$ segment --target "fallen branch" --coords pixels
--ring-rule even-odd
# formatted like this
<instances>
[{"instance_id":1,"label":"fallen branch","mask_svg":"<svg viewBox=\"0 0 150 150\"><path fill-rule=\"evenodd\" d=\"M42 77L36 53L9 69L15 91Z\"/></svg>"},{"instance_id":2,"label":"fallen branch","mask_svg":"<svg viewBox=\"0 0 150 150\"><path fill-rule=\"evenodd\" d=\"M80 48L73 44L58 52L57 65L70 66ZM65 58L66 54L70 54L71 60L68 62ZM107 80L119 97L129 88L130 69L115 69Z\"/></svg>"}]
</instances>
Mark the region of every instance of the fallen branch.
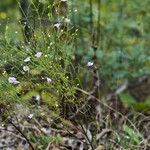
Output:
<instances>
[{"instance_id":1,"label":"fallen branch","mask_svg":"<svg viewBox=\"0 0 150 150\"><path fill-rule=\"evenodd\" d=\"M21 128L18 128L10 119L9 122L21 135L22 135L28 143L31 149L31 150L35 150L33 146L30 141L26 136L20 129Z\"/></svg>"},{"instance_id":2,"label":"fallen branch","mask_svg":"<svg viewBox=\"0 0 150 150\"><path fill-rule=\"evenodd\" d=\"M112 132L112 130L108 129L103 129L101 133L100 133L96 136L96 140L100 140L103 136Z\"/></svg>"}]
</instances>

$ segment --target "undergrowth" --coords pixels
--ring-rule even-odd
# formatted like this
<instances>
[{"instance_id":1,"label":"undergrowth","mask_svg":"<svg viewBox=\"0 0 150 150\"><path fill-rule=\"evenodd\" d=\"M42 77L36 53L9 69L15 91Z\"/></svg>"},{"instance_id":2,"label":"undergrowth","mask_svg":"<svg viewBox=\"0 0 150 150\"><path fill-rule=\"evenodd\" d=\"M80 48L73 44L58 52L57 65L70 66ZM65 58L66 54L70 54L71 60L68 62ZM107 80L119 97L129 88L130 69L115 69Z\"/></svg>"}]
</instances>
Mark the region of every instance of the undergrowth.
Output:
<instances>
[{"instance_id":1,"label":"undergrowth","mask_svg":"<svg viewBox=\"0 0 150 150\"><path fill-rule=\"evenodd\" d=\"M146 102L137 103L137 97L127 88L131 86L129 82L144 77L149 75L149 60L148 43L145 42L143 37L147 38L146 33L136 26L128 25L124 18L123 11L128 12L130 8L123 10L122 5L126 8L126 4L123 0L119 6L115 3L112 9L109 5L112 18L107 14L105 9L107 2L85 1L86 8L79 7L85 2L78 2L74 0L74 2L60 1L51 2L47 1L36 2L31 0L27 8L29 12L24 7L18 0L17 3L20 10L19 20L7 19L3 26L3 34L0 40L0 105L1 121L5 124L10 124L19 132L28 143L31 149L46 149L49 145L64 146L64 137L69 136L81 141L88 147L84 149L92 149L101 150L97 148L103 145L107 149L138 149L149 148L148 142L148 128L147 120L149 105L149 94L146 98ZM28 125L36 125L34 133ZM121 9L117 16L114 9L119 7ZM125 27L127 34L124 38L123 27ZM141 37L143 42L136 43ZM47 127L52 127L51 131L47 131ZM142 112L139 113L134 110L136 108ZM123 24L117 25L118 20ZM22 124L22 128L15 124ZM133 35L134 41L130 40ZM141 35L135 36L137 32ZM102 13L98 12L100 8ZM142 123L145 126L143 130ZM122 91L122 86L125 87Z\"/></svg>"}]
</instances>

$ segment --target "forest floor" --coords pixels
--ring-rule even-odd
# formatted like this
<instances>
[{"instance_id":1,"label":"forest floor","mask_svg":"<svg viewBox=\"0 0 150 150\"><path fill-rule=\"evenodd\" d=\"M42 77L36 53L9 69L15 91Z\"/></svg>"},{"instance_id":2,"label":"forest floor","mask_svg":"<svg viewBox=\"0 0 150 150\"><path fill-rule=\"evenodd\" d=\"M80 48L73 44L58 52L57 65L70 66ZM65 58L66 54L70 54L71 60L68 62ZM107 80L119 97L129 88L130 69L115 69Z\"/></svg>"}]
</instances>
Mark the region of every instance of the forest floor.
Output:
<instances>
[{"instance_id":1,"label":"forest floor","mask_svg":"<svg viewBox=\"0 0 150 150\"><path fill-rule=\"evenodd\" d=\"M14 108L15 112L7 116L7 120L5 123L3 122L0 123L0 150L62 150L112 150L133 150L131 149L140 150L150 150L150 145L147 143L150 143L150 114L147 113L146 115L140 113L136 116L132 116L132 112L128 112L125 116L121 115L114 114L115 118L110 126L107 120L109 118L108 114L103 115L99 121L95 122L88 122L88 124L81 123L80 120L75 121L71 121L67 119L63 119L58 116L54 114L49 110L47 106L42 106L34 107L32 110L27 107L18 104ZM98 124L100 127L99 129L95 130L97 127ZM132 121L128 119L132 117ZM131 124L128 127L127 124ZM5 118L0 118L1 119Z\"/></svg>"}]
</instances>

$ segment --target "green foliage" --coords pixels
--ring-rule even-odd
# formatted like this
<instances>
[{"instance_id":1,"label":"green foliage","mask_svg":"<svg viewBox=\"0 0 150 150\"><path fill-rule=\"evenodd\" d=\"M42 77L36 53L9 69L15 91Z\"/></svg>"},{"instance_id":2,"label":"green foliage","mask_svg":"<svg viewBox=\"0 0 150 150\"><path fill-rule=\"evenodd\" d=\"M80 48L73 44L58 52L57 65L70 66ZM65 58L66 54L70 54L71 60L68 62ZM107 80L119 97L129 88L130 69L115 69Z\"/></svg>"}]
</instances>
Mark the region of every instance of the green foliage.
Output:
<instances>
[{"instance_id":1,"label":"green foliage","mask_svg":"<svg viewBox=\"0 0 150 150\"><path fill-rule=\"evenodd\" d=\"M2 2L1 1L0 10L0 53L0 103L11 103L15 102L20 103L30 103L30 100L35 96L40 96L42 102L48 106L54 112L51 112L55 117L60 115L60 107L62 107L62 101L64 105L79 103L80 99L76 94L76 87L79 85L87 90L91 89L92 85L91 75L85 66L89 61L93 61L94 52L93 47L92 35L94 32L97 36L97 38L94 42L97 47L96 56L96 63L102 84L102 88L110 89L108 91L114 91L123 83L142 76L150 74L150 54L149 50L150 46L149 42L150 38L149 34L150 16L149 0L140 1L142 0L113 0L115 1L105 0L100 1L92 0L92 6L89 0L80 1L78 0L68 1L67 13L63 15L61 11L63 8L58 1L53 2L48 0L42 1L30 0L29 5L32 10L26 18L29 23L30 27L34 32L30 42L27 45L24 41L24 36L22 33L25 27L18 22L21 17L17 3L12 0L7 0ZM127 125L123 125L123 130L124 134L123 140L120 140L123 147L128 148L138 145L140 141L140 135ZM138 102L128 93L124 93L120 95L120 97L123 103L141 112L148 111L150 107L150 102L149 98L144 101L146 102ZM61 143L61 137L59 136L54 137L42 136L35 139L34 135L29 135L34 143L38 143L40 145L39 149L45 149L49 142L50 141L57 145ZM20 83L14 84L9 82L9 77L14 77ZM59 28L59 23L63 23L64 27ZM64 21L68 18L68 22Z\"/></svg>"},{"instance_id":2,"label":"green foliage","mask_svg":"<svg viewBox=\"0 0 150 150\"><path fill-rule=\"evenodd\" d=\"M150 107L150 101L149 97L145 100L141 102L139 98L139 100L134 99L129 93L122 93L124 94L120 94L121 101L126 105L133 108L138 111L142 112L146 112L149 111Z\"/></svg>"},{"instance_id":3,"label":"green foliage","mask_svg":"<svg viewBox=\"0 0 150 150\"><path fill-rule=\"evenodd\" d=\"M123 127L123 131L124 131L126 135L123 137L125 138L122 143L124 145L125 145L126 148L130 148L135 145L135 147L136 145L137 147L140 142L140 135L131 128L129 126L125 125Z\"/></svg>"},{"instance_id":4,"label":"green foliage","mask_svg":"<svg viewBox=\"0 0 150 150\"><path fill-rule=\"evenodd\" d=\"M46 149L46 148L49 143L54 143L52 144L58 145L62 143L62 139L59 135L55 136L50 136L42 135L35 138L34 136L30 135L30 137L33 143L35 143L35 144L38 148L40 150Z\"/></svg>"},{"instance_id":5,"label":"green foliage","mask_svg":"<svg viewBox=\"0 0 150 150\"><path fill-rule=\"evenodd\" d=\"M98 11L98 2L93 1L93 11L92 15L93 25L93 30L97 32L98 30L97 28L98 20L100 24L100 37L99 46L97 52L97 56L98 58L97 63L100 73L101 79L106 82L106 86L113 90L117 88L124 80L129 79L135 78L146 74L146 75L150 73L149 64L150 57L149 56L149 33L150 31L148 27L150 25L149 18L150 17L149 12L149 8L146 7L149 5L149 0L141 1L137 0L133 1L127 0L127 1L123 0L119 1L102 1ZM91 35L90 26L91 22L90 13L90 5L89 1L79 1L81 2L74 1L74 5L79 11L74 14L75 18L75 24L81 25L78 32L78 48L77 53L83 56L83 64L91 60L93 56L93 51L89 48L91 45ZM84 4L85 8L78 7ZM98 13L100 13L100 21L98 18Z\"/></svg>"},{"instance_id":6,"label":"green foliage","mask_svg":"<svg viewBox=\"0 0 150 150\"><path fill-rule=\"evenodd\" d=\"M127 93L122 93L124 94L120 94L120 97L123 102L130 106L133 106L136 102L136 100L131 96Z\"/></svg>"},{"instance_id":7,"label":"green foliage","mask_svg":"<svg viewBox=\"0 0 150 150\"><path fill-rule=\"evenodd\" d=\"M81 59L81 63L84 64L91 60L93 56L93 49L91 49L91 23L92 25L92 30L98 32L100 29L100 35L97 53L97 64L102 80L105 81L105 86L110 88L111 90L115 90L124 80L129 79L135 78L149 73L149 59L150 61L149 52L149 19L150 15L148 5L150 0L141 1L137 0L133 1L127 1L123 0L119 1L102 1L99 7L97 1L92 1L92 9L88 0L82 1L73 0L72 2L68 2L68 12L66 17L70 17L72 25L76 25L77 32L71 34L67 32L63 33L67 35L67 39L63 42L56 41L60 43L56 45L55 44L51 46L54 53L54 47L56 46L58 50L60 46L63 47L63 51L68 54L68 53L73 52L79 55ZM44 33L39 31L42 29L43 22L38 21L37 16L47 20L48 18L54 21L63 21L63 17L58 15L54 16L54 8L57 7L57 3L52 4L52 2L47 1L40 1L40 3L36 3L36 1L30 1L31 6L35 12L31 13L32 18L34 13L36 17L34 22L35 26L41 29L35 31L36 33L36 39L40 50L49 46L49 43L56 43L55 36L61 37L61 32L53 33L56 35L51 37L51 40L45 41L50 37L46 37ZM20 29L16 29L18 33L15 38L14 35L15 31L8 31L10 29L9 22L7 31L5 34L8 40L16 39L21 40L21 34ZM6 6L11 5L12 1L10 1ZM67 43L71 43L72 42L71 48ZM49 34L53 32L50 28ZM76 33L77 33L77 38L74 38ZM46 27L48 31L50 27ZM71 53L73 59L74 54ZM33 24L29 17L31 24ZM79 7L83 5L85 7ZM66 40L68 42L64 44ZM99 22L99 27L97 26ZM99 19L100 14L100 21ZM8 33L13 32L10 34Z\"/></svg>"},{"instance_id":8,"label":"green foliage","mask_svg":"<svg viewBox=\"0 0 150 150\"><path fill-rule=\"evenodd\" d=\"M42 100L52 106L58 107L60 103L60 96L63 95L67 101L74 102L74 96L76 84L76 80L73 76L70 71L72 67L71 56L72 58L72 51L73 47L70 43L73 41L74 37L73 33L70 32L71 27L67 26L66 29L57 29L53 24L44 28L40 26L34 30L34 37L29 45L25 45L21 40L23 40L23 36L21 32L22 28L21 24L15 24L14 30L11 29L12 25L9 21L5 26L4 37L1 41L0 49L2 54L0 57L1 61L0 63L1 71L1 78L0 82L1 92L0 92L2 101L13 101L15 100L20 101L20 94L22 94L22 100L27 100L31 97L40 94ZM9 77L15 77L20 83L14 85L8 82ZM35 55L41 52L41 56L37 57ZM8 72L6 66L11 66ZM38 6L35 5L35 6L38 11ZM39 16L43 16L37 12ZM30 59L29 61L25 61L26 59ZM27 95L24 91L28 91ZM46 4L45 7L49 7ZM7 91L3 93L2 91ZM63 39L61 38L63 35Z\"/></svg>"}]
</instances>

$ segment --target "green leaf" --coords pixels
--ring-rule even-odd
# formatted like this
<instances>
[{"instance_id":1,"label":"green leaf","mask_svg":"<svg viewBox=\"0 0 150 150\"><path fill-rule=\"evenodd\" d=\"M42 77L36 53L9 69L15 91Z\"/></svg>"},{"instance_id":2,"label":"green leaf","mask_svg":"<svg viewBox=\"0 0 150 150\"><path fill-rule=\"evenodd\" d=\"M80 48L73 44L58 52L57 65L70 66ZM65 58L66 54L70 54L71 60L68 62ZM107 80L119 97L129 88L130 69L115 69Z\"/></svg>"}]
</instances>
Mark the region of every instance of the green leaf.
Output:
<instances>
[{"instance_id":1,"label":"green leaf","mask_svg":"<svg viewBox=\"0 0 150 150\"><path fill-rule=\"evenodd\" d=\"M123 131L124 131L129 135L131 142L136 143L134 144L138 144L140 141L140 137L138 133L137 133L131 128L127 125L123 125Z\"/></svg>"},{"instance_id":2,"label":"green leaf","mask_svg":"<svg viewBox=\"0 0 150 150\"><path fill-rule=\"evenodd\" d=\"M121 101L125 103L130 106L134 106L132 105L136 104L136 100L130 95L127 93L123 93L121 94L120 95Z\"/></svg>"}]
</instances>

